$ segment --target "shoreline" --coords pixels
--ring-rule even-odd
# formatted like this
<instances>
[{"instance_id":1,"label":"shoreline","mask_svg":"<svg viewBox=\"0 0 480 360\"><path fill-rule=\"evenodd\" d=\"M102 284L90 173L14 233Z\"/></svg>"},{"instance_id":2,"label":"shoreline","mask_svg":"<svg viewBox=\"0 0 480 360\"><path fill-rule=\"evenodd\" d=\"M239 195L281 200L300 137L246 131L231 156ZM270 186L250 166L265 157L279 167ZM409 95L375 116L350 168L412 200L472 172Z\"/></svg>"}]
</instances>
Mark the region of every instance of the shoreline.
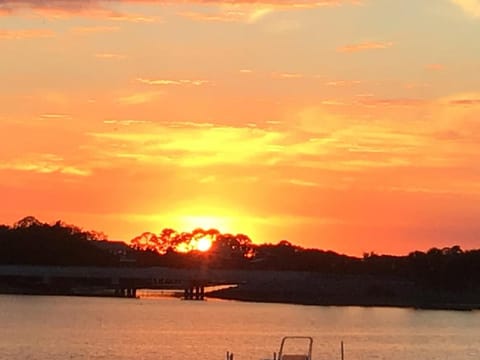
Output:
<instances>
[{"instance_id":1,"label":"shoreline","mask_svg":"<svg viewBox=\"0 0 480 360\"><path fill-rule=\"evenodd\" d=\"M412 300L390 299L376 299L378 300L362 298L353 299L339 296L334 299L331 297L320 298L301 296L283 296L278 294L267 296L253 292L243 291L234 291L239 288L232 288L206 293L206 297L224 300L263 303L284 304L310 306L341 307L363 307L368 308L372 307L385 308L399 308L420 310L457 311L468 312L480 310L480 303L456 302L425 302Z\"/></svg>"},{"instance_id":2,"label":"shoreline","mask_svg":"<svg viewBox=\"0 0 480 360\"><path fill-rule=\"evenodd\" d=\"M336 302L331 299L317 299L295 296L295 298L290 297L274 296L268 297L253 293L243 291L234 293L232 290L237 288L228 288L230 289L217 290L205 293L205 298L233 301L270 304L281 304L307 306L338 307L390 308L439 311L453 311L470 312L480 310L480 304L476 303L421 303L402 301L367 301L360 299L356 301L338 298ZM134 297L126 297L118 296L110 291L66 291L42 291L31 289L14 289L0 288L0 295L48 296L88 297L97 298L140 299L140 296ZM169 295L164 297L181 298L181 296Z\"/></svg>"}]
</instances>

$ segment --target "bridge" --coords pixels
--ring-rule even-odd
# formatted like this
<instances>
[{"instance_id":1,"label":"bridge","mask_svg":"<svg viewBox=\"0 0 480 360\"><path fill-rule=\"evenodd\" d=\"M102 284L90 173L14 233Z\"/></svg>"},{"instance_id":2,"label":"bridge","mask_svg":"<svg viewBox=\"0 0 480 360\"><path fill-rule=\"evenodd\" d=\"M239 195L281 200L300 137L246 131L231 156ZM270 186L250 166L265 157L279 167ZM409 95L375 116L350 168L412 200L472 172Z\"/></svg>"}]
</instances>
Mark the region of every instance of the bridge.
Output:
<instances>
[{"instance_id":1,"label":"bridge","mask_svg":"<svg viewBox=\"0 0 480 360\"><path fill-rule=\"evenodd\" d=\"M232 285L251 282L262 282L266 283L276 281L281 277L283 281L294 281L307 277L309 273L295 272L223 270L205 268L195 269L180 269L161 267L133 268L125 267L64 267L9 265L0 265L0 292L24 293L29 294L87 295L107 295L121 297L136 297L137 289L175 289L184 291L184 298L191 300L203 300L206 286Z\"/></svg>"}]
</instances>

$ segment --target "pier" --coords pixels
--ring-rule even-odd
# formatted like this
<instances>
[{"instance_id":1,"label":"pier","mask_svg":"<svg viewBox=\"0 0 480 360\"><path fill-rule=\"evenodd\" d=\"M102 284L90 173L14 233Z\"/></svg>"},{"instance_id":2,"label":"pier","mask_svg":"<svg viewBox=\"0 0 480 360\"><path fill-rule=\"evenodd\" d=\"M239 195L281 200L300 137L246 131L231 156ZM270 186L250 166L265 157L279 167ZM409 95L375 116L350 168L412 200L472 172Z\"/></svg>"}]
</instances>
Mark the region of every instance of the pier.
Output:
<instances>
[{"instance_id":1,"label":"pier","mask_svg":"<svg viewBox=\"0 0 480 360\"><path fill-rule=\"evenodd\" d=\"M0 292L31 294L60 295L87 295L110 296L122 298L136 298L138 289L165 290L176 290L183 291L183 299L188 300L205 300L205 287L212 286L238 284L246 281L253 274L240 271L229 271L205 269L198 270L163 268L165 267L136 268L64 267L2 265L0 269Z\"/></svg>"},{"instance_id":2,"label":"pier","mask_svg":"<svg viewBox=\"0 0 480 360\"><path fill-rule=\"evenodd\" d=\"M204 300L205 294L205 286L201 284L194 284L196 285L187 286L184 290L184 300Z\"/></svg>"}]
</instances>

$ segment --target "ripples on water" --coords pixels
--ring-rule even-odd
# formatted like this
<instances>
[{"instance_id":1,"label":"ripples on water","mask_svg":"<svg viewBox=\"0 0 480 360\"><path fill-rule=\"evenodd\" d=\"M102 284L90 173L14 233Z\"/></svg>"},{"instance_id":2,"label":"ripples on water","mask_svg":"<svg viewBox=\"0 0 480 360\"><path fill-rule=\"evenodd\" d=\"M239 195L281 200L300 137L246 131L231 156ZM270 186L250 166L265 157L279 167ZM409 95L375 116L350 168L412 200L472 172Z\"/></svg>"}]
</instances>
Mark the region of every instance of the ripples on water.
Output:
<instances>
[{"instance_id":1,"label":"ripples on water","mask_svg":"<svg viewBox=\"0 0 480 360\"><path fill-rule=\"evenodd\" d=\"M306 335L315 337L313 360L339 359L339 344L342 339L346 345L346 360L382 359L395 360L467 360L480 358L480 312L417 311L408 309L303 306L291 305L247 303L211 300L200 302L182 301L176 298L151 298L135 299L23 296L0 296L0 359L17 360L115 359L142 360L223 360L227 350L235 353L235 360L258 360L272 357L273 351L277 351L281 337L287 335Z\"/></svg>"}]
</instances>

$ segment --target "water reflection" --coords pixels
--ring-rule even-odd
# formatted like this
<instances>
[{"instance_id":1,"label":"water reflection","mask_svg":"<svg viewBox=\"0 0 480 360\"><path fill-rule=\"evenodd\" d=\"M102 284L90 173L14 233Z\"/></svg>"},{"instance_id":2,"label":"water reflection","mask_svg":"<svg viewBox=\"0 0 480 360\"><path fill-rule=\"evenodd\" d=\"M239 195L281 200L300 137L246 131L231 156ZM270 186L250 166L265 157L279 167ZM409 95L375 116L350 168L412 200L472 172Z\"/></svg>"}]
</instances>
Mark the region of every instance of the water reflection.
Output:
<instances>
[{"instance_id":1,"label":"water reflection","mask_svg":"<svg viewBox=\"0 0 480 360\"><path fill-rule=\"evenodd\" d=\"M270 358L278 348L281 337L285 335L309 335L315 338L313 359L339 359L339 344L342 339L345 343L346 359L389 359L393 360L430 359L461 360L478 359L480 347L480 312L419 311L406 309L301 306L276 304L245 303L226 301L182 301L173 297L133 299L56 297L0 296L0 359L22 360L27 359L50 360L63 359L99 359L190 360L194 357L203 360L223 359L226 351L234 352L236 360Z\"/></svg>"}]
</instances>

